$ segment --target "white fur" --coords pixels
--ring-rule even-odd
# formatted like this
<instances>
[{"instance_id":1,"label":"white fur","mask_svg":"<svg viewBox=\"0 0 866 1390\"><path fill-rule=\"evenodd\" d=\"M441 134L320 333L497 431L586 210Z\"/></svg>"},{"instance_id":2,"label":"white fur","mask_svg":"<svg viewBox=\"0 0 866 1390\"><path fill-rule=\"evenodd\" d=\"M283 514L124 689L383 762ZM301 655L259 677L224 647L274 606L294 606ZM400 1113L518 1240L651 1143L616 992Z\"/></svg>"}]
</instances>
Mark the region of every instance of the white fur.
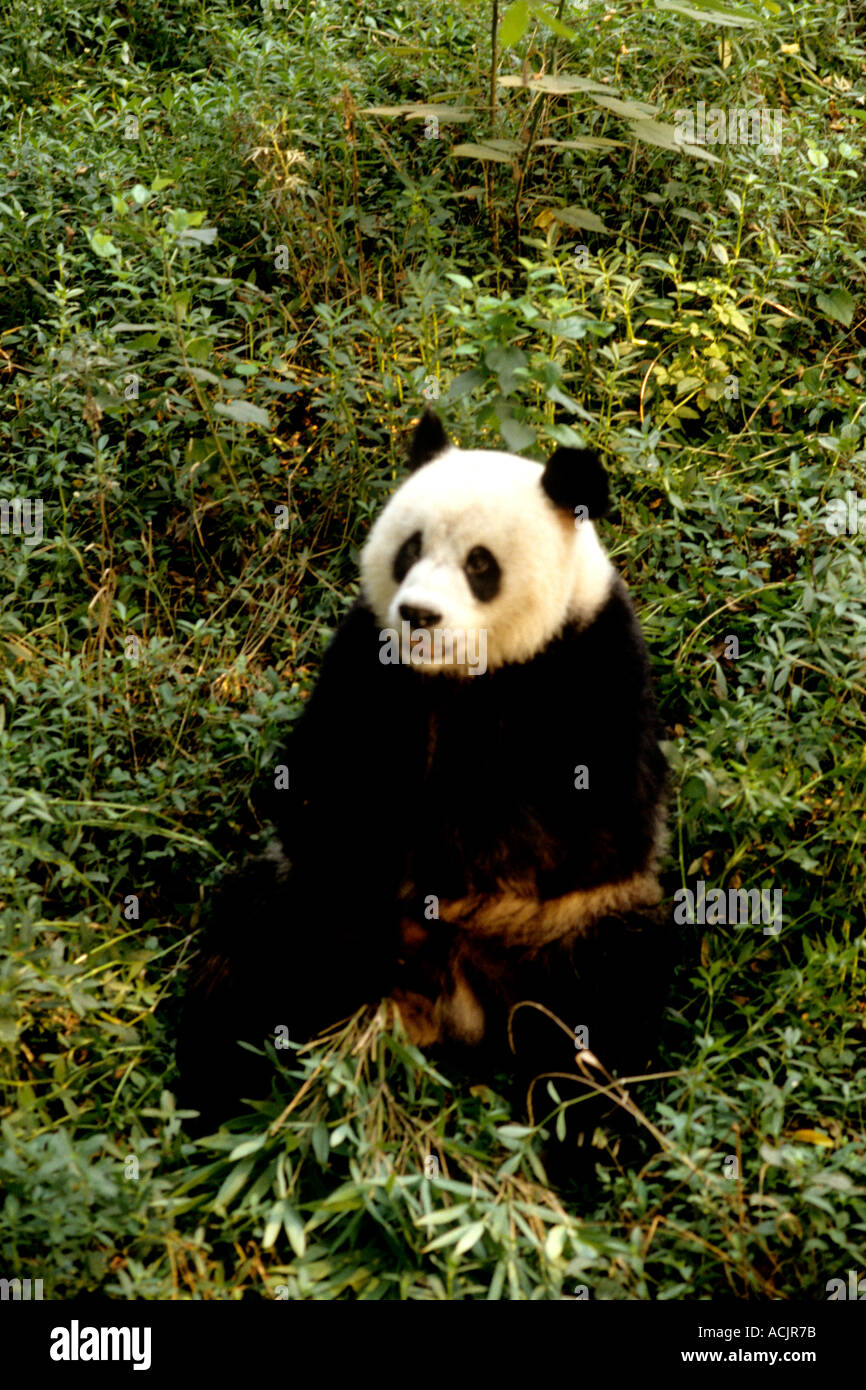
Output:
<instances>
[{"instance_id":1,"label":"white fur","mask_svg":"<svg viewBox=\"0 0 866 1390\"><path fill-rule=\"evenodd\" d=\"M362 592L382 629L401 629L400 604L431 609L442 615L442 628L467 634L486 632L487 669L532 659L572 620L583 626L591 622L607 599L616 574L590 521L576 521L552 503L541 487L543 465L506 452L450 448L418 469L397 490L374 523L360 557ZM481 602L473 595L463 569L469 550L482 545L493 553L502 571L499 592L490 602ZM422 555L399 585L393 578L393 562L402 543L417 530L423 535ZM431 664L427 669L467 674L462 668Z\"/></svg>"}]
</instances>

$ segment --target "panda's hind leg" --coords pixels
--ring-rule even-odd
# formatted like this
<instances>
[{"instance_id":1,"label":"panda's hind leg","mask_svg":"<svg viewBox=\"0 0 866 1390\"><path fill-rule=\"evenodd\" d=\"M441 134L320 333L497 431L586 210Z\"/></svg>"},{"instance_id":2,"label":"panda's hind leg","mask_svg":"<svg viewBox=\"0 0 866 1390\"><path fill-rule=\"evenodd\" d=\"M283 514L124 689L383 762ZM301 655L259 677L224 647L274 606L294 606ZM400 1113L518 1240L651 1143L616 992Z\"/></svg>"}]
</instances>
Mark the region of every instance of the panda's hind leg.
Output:
<instances>
[{"instance_id":1,"label":"panda's hind leg","mask_svg":"<svg viewBox=\"0 0 866 1390\"><path fill-rule=\"evenodd\" d=\"M644 1073L650 1063L668 990L673 961L673 931L664 908L605 917L593 929L525 961L511 986L515 1006L511 1014L510 1038L513 1043L516 1084L535 1122L545 1120L555 1107L544 1078L550 1075L560 1100L570 1102L565 1112L565 1140L547 1150L557 1178L590 1176L593 1165L592 1137L597 1128L615 1133L621 1149L639 1141L639 1123L616 1099L623 1093L618 1079ZM640 1090L628 1090L630 1100L641 1106Z\"/></svg>"}]
</instances>

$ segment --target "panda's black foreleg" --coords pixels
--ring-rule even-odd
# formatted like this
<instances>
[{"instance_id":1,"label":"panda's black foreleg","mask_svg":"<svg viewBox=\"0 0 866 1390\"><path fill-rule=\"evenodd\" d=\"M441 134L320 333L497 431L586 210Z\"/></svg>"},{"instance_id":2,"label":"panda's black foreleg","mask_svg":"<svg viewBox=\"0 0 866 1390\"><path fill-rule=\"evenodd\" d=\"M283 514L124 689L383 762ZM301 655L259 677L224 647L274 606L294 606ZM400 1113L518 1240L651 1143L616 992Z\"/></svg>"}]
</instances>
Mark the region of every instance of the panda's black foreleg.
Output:
<instances>
[{"instance_id":1,"label":"panda's black foreleg","mask_svg":"<svg viewBox=\"0 0 866 1390\"><path fill-rule=\"evenodd\" d=\"M272 1062L240 1046L241 1039L260 1049L270 1039L279 1057L284 1041L302 1042L388 992L390 973L387 924L368 914L367 903L336 899L332 907L323 901L324 884L305 882L302 874L290 874L286 861L276 851L253 861L221 883L209 911L200 954L193 969L180 1026L177 1054L180 1073L179 1095L182 1106L200 1111L198 1129L211 1128L241 1109L240 1098L260 1098L269 1094L274 1071Z\"/></svg>"}]
</instances>

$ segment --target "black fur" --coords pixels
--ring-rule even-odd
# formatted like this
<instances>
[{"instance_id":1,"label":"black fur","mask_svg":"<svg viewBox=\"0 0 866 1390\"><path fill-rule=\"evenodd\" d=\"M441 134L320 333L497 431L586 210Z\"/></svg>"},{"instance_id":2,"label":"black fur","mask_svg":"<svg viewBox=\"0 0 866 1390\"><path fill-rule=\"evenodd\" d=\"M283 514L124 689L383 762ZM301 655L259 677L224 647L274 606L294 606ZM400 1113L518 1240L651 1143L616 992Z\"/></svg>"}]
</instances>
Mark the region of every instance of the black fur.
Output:
<instances>
[{"instance_id":1,"label":"black fur","mask_svg":"<svg viewBox=\"0 0 866 1390\"><path fill-rule=\"evenodd\" d=\"M495 557L486 547L476 546L469 552L464 569L472 593L481 602L489 602L498 595L501 585L501 568Z\"/></svg>"},{"instance_id":2,"label":"black fur","mask_svg":"<svg viewBox=\"0 0 866 1390\"><path fill-rule=\"evenodd\" d=\"M644 644L624 586L619 582L597 620L582 632L571 626L534 660L458 681L380 662L379 624L362 602L353 607L325 657L319 679L287 753L276 760L290 767L290 789L271 798L278 835L293 864L342 865L353 883L374 880L378 907L411 878L420 894L449 898L496 890L498 882L536 874L542 899L623 879L643 866L652 844L654 810L662 795L664 775ZM575 766L589 769L589 787L575 790Z\"/></svg>"},{"instance_id":3,"label":"black fur","mask_svg":"<svg viewBox=\"0 0 866 1390\"><path fill-rule=\"evenodd\" d=\"M448 447L450 442L441 421L435 412L428 405L424 411L412 437L409 453L409 470L414 471L436 457Z\"/></svg>"},{"instance_id":4,"label":"black fur","mask_svg":"<svg viewBox=\"0 0 866 1390\"><path fill-rule=\"evenodd\" d=\"M585 507L587 519L593 519L605 515L609 509L610 501L608 477L598 456L593 451L570 448L558 448L547 462L542 479L542 486L549 497L556 505L574 515L578 506Z\"/></svg>"},{"instance_id":5,"label":"black fur","mask_svg":"<svg viewBox=\"0 0 866 1390\"><path fill-rule=\"evenodd\" d=\"M392 570L394 581L400 584L421 555L423 543L421 531L415 531L403 542L394 558Z\"/></svg>"},{"instance_id":6,"label":"black fur","mask_svg":"<svg viewBox=\"0 0 866 1390\"><path fill-rule=\"evenodd\" d=\"M190 995L180 1054L186 1099L216 1120L238 1094L253 1094L267 1079L252 1075L236 1038L258 1042L282 1023L300 1039L399 988L433 999L446 988L457 928L425 917L425 902L495 891L502 882L534 882L541 900L621 880L643 867L650 852L665 779L644 643L624 587L618 580L600 616L583 631L570 626L535 659L462 680L381 663L378 624L361 601L350 610L324 658L321 674L287 749L276 761L289 766L289 790L266 788L267 807L293 871L278 857L257 863L224 887ZM569 1027L589 1026L591 1047L609 1067L642 1065L663 994L667 933L648 913L606 919L576 942L507 950L486 940L471 941L463 954L463 972L486 1010L485 1045L474 1054L481 1066L505 1065L525 1084L540 1070L574 1071L574 1043L539 1012L522 1008L515 1017L516 1064L507 1045L508 1008L519 999L538 999ZM413 944L400 931L406 918L421 925ZM588 768L588 787L575 788L575 768Z\"/></svg>"}]
</instances>

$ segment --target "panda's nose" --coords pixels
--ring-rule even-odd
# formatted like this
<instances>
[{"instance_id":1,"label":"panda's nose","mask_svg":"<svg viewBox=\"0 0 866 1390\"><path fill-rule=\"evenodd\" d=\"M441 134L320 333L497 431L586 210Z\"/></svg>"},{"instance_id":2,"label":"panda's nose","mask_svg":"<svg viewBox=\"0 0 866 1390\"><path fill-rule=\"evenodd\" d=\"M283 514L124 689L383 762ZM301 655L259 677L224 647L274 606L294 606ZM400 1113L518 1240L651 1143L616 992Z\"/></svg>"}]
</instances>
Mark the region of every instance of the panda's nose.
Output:
<instances>
[{"instance_id":1,"label":"panda's nose","mask_svg":"<svg viewBox=\"0 0 866 1390\"><path fill-rule=\"evenodd\" d=\"M429 609L415 607L405 603L400 605L399 611L401 618L408 623L412 629L434 628L441 620L441 614Z\"/></svg>"}]
</instances>

